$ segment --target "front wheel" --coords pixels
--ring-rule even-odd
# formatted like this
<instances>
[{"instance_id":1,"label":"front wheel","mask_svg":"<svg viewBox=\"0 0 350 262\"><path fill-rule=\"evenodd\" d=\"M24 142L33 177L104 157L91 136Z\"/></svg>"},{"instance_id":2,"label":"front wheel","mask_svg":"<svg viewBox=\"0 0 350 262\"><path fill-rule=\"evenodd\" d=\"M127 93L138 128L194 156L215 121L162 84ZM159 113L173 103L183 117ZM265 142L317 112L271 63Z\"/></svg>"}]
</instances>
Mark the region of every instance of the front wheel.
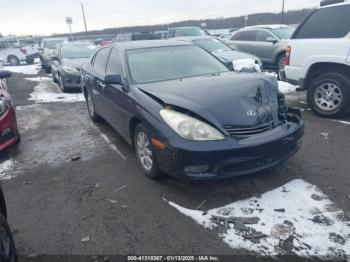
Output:
<instances>
[{"instance_id":1,"label":"front wheel","mask_svg":"<svg viewBox=\"0 0 350 262\"><path fill-rule=\"evenodd\" d=\"M27 58L26 61L27 64L30 65L34 64L34 58Z\"/></svg>"},{"instance_id":2,"label":"front wheel","mask_svg":"<svg viewBox=\"0 0 350 262\"><path fill-rule=\"evenodd\" d=\"M95 106L93 100L93 99L90 92L86 89L85 93L85 97L87 105L88 111L90 117L93 122L99 122L101 119L101 117L97 114L95 110Z\"/></svg>"},{"instance_id":3,"label":"front wheel","mask_svg":"<svg viewBox=\"0 0 350 262\"><path fill-rule=\"evenodd\" d=\"M144 125L140 124L136 127L135 132L134 139L135 151L138 162L142 170L147 176L148 178L155 179L159 178L161 176L153 150L151 141L152 141L148 131Z\"/></svg>"},{"instance_id":4,"label":"front wheel","mask_svg":"<svg viewBox=\"0 0 350 262\"><path fill-rule=\"evenodd\" d=\"M20 64L20 60L15 56L10 56L8 59L8 63L12 66L18 66Z\"/></svg>"},{"instance_id":5,"label":"front wheel","mask_svg":"<svg viewBox=\"0 0 350 262\"><path fill-rule=\"evenodd\" d=\"M315 78L311 83L308 89L307 96L308 103L311 109L317 114L321 116L328 117L339 117L345 114L350 107L349 105L350 99L350 79L344 75L337 73L325 73Z\"/></svg>"},{"instance_id":6,"label":"front wheel","mask_svg":"<svg viewBox=\"0 0 350 262\"><path fill-rule=\"evenodd\" d=\"M0 261L7 262L18 262L18 260L15 246L11 232L7 222L4 216L0 214Z\"/></svg>"}]
</instances>

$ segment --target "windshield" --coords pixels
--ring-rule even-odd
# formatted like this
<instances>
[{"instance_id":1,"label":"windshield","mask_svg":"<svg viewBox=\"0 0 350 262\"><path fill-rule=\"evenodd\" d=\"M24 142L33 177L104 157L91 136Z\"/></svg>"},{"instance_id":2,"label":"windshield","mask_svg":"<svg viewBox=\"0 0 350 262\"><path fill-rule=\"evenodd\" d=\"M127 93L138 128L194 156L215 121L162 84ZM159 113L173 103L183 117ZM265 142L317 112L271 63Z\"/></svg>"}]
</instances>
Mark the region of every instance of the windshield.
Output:
<instances>
[{"instance_id":1,"label":"windshield","mask_svg":"<svg viewBox=\"0 0 350 262\"><path fill-rule=\"evenodd\" d=\"M139 83L143 83L176 79L202 75L215 74L230 71L224 65L212 56L202 49L195 46L178 46L176 47L163 47L131 50L127 51L127 56L131 75L134 82Z\"/></svg>"},{"instance_id":2,"label":"windshield","mask_svg":"<svg viewBox=\"0 0 350 262\"><path fill-rule=\"evenodd\" d=\"M55 48L57 44L59 44L63 43L64 40L46 40L44 43L44 47L49 49L53 49Z\"/></svg>"},{"instance_id":3,"label":"windshield","mask_svg":"<svg viewBox=\"0 0 350 262\"><path fill-rule=\"evenodd\" d=\"M95 50L96 50L97 46L90 44L86 44L88 45L65 45L61 47L61 54L63 58L70 59L85 58L89 58Z\"/></svg>"},{"instance_id":4,"label":"windshield","mask_svg":"<svg viewBox=\"0 0 350 262\"><path fill-rule=\"evenodd\" d=\"M221 51L231 51L231 49L220 41L216 39L203 39L201 40L197 40L193 41L195 44L208 51L208 52Z\"/></svg>"},{"instance_id":5,"label":"windshield","mask_svg":"<svg viewBox=\"0 0 350 262\"><path fill-rule=\"evenodd\" d=\"M283 28L273 29L270 31L275 34L279 39L284 40L290 39L295 30L295 28L291 27L287 27Z\"/></svg>"},{"instance_id":6,"label":"windshield","mask_svg":"<svg viewBox=\"0 0 350 262\"><path fill-rule=\"evenodd\" d=\"M176 29L175 37L181 37L186 36L184 37L197 36L203 36L207 34L202 30L202 29L194 27L195 28L180 28Z\"/></svg>"}]
</instances>

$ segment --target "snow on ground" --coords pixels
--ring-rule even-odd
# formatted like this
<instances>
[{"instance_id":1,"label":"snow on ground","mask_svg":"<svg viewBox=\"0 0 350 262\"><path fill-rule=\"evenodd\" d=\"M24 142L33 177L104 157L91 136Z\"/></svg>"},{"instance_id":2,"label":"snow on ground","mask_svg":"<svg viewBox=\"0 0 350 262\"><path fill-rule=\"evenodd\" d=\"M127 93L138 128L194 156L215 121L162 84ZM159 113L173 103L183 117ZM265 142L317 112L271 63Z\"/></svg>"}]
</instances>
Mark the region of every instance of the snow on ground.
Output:
<instances>
[{"instance_id":1,"label":"snow on ground","mask_svg":"<svg viewBox=\"0 0 350 262\"><path fill-rule=\"evenodd\" d=\"M0 164L0 180L8 180L12 178L14 176L11 174L15 167L15 161L11 159L5 161Z\"/></svg>"},{"instance_id":2,"label":"snow on ground","mask_svg":"<svg viewBox=\"0 0 350 262\"><path fill-rule=\"evenodd\" d=\"M279 87L279 89L282 93L286 94L290 93L297 92L296 90L297 86L292 85L286 82L278 81Z\"/></svg>"},{"instance_id":3,"label":"snow on ground","mask_svg":"<svg viewBox=\"0 0 350 262\"><path fill-rule=\"evenodd\" d=\"M171 202L167 202L183 214L190 217L205 228L216 230L225 243L235 249L244 249L258 254L262 256L273 256L287 254L295 254L300 256L335 257L343 257L350 254L350 222L345 217L343 211L339 209L315 186L310 184L303 180L298 179L264 194L259 198L255 197L233 203L223 207L213 209L206 212L188 209Z\"/></svg>"},{"instance_id":4,"label":"snow on ground","mask_svg":"<svg viewBox=\"0 0 350 262\"><path fill-rule=\"evenodd\" d=\"M27 65L11 66L4 66L4 70L5 69L12 72L17 73L32 75L34 75L38 73L41 69L41 68L40 64L35 64L31 65Z\"/></svg>"},{"instance_id":5,"label":"snow on ground","mask_svg":"<svg viewBox=\"0 0 350 262\"><path fill-rule=\"evenodd\" d=\"M338 120L334 120L334 122L340 123L346 125L350 125L350 122L346 121Z\"/></svg>"},{"instance_id":6,"label":"snow on ground","mask_svg":"<svg viewBox=\"0 0 350 262\"><path fill-rule=\"evenodd\" d=\"M34 78L26 78L26 80L38 82L38 86L37 84L34 88L34 90L30 95L29 101L34 101L37 103L42 103L61 102L65 103L66 102L79 102L84 101L84 97L82 93L62 93L58 86L52 82L52 79L48 77L38 77Z\"/></svg>"}]
</instances>

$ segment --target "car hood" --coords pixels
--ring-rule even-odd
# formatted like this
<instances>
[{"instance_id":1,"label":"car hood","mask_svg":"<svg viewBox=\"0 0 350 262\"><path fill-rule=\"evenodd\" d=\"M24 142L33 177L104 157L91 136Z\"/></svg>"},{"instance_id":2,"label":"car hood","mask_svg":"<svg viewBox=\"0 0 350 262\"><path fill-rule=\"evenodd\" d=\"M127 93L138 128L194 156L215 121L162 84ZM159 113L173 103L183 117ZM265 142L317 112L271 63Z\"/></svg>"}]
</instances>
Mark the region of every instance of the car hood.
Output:
<instances>
[{"instance_id":1,"label":"car hood","mask_svg":"<svg viewBox=\"0 0 350 262\"><path fill-rule=\"evenodd\" d=\"M79 58L75 59L63 59L63 64L66 66L72 67L77 69L81 69L83 66L88 60L88 58Z\"/></svg>"},{"instance_id":2,"label":"car hood","mask_svg":"<svg viewBox=\"0 0 350 262\"><path fill-rule=\"evenodd\" d=\"M235 60L246 59L252 59L255 61L259 61L259 58L254 55L247 53L233 50L231 51L216 51L212 52L212 54L224 62L231 62Z\"/></svg>"},{"instance_id":3,"label":"car hood","mask_svg":"<svg viewBox=\"0 0 350 262\"><path fill-rule=\"evenodd\" d=\"M215 76L204 76L152 83L138 85L138 88L150 96L162 101L164 104L178 107L182 109L187 110L221 128L228 125L236 127L252 126L262 124L273 121L278 121L278 86L277 81L267 76L230 72Z\"/></svg>"}]
</instances>

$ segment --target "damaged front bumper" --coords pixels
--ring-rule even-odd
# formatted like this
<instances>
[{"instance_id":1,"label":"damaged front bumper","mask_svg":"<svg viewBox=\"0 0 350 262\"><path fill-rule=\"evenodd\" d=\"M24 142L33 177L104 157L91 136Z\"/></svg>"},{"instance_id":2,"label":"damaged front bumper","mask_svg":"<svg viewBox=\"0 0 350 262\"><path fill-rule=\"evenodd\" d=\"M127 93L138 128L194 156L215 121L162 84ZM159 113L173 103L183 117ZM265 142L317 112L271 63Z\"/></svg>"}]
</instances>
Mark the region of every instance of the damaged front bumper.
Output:
<instances>
[{"instance_id":1,"label":"damaged front bumper","mask_svg":"<svg viewBox=\"0 0 350 262\"><path fill-rule=\"evenodd\" d=\"M243 139L237 139L229 137L222 141L185 141L178 137L174 137L165 142L166 146L165 150L154 149L159 168L163 171L171 175L187 179L198 180L214 179L245 175L261 171L272 167L278 165L292 156L301 148L304 131L304 124L299 110L293 109L289 109L287 120L279 126L271 130L260 134L247 137Z\"/></svg>"}]
</instances>

